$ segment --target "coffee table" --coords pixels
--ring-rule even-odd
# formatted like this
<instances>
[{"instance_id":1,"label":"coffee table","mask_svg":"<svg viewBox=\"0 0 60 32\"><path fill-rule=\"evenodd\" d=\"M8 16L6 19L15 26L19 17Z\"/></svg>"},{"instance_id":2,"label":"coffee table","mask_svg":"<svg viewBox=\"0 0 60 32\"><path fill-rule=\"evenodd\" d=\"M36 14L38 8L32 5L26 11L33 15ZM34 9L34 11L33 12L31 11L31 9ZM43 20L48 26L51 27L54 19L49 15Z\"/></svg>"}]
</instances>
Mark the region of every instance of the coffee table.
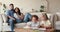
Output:
<instances>
[{"instance_id":1,"label":"coffee table","mask_svg":"<svg viewBox=\"0 0 60 32\"><path fill-rule=\"evenodd\" d=\"M44 32L44 30L41 30L33 29L21 28L15 28L15 32Z\"/></svg>"}]
</instances>

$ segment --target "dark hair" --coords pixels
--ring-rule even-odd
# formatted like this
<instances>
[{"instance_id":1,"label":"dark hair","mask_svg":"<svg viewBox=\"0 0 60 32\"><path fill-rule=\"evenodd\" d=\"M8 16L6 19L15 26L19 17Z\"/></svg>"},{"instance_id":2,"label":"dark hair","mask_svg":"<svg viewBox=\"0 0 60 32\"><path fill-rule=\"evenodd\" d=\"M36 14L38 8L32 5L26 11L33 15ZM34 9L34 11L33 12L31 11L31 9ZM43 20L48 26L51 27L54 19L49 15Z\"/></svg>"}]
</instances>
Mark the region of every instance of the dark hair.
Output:
<instances>
[{"instance_id":1,"label":"dark hair","mask_svg":"<svg viewBox=\"0 0 60 32\"><path fill-rule=\"evenodd\" d=\"M33 17L37 18L35 19L38 20L38 16L36 15L32 15L31 21Z\"/></svg>"},{"instance_id":2,"label":"dark hair","mask_svg":"<svg viewBox=\"0 0 60 32\"><path fill-rule=\"evenodd\" d=\"M20 9L17 7L16 6L15 10L18 9L18 12L14 12L17 13L20 15L21 15Z\"/></svg>"},{"instance_id":3,"label":"dark hair","mask_svg":"<svg viewBox=\"0 0 60 32\"><path fill-rule=\"evenodd\" d=\"M14 6L13 4L8 5L11 6L11 5Z\"/></svg>"},{"instance_id":4,"label":"dark hair","mask_svg":"<svg viewBox=\"0 0 60 32\"><path fill-rule=\"evenodd\" d=\"M14 4L10 4L9 6L12 6L12 9L14 9Z\"/></svg>"}]
</instances>

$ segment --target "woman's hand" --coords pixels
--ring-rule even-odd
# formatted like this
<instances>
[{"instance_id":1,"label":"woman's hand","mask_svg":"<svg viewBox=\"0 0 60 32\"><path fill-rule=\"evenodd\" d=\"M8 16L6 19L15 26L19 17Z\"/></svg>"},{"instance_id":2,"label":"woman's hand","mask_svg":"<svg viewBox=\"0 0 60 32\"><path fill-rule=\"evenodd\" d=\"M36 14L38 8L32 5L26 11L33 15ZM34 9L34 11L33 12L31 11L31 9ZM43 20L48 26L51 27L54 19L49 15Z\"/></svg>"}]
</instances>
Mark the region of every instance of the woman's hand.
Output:
<instances>
[{"instance_id":1,"label":"woman's hand","mask_svg":"<svg viewBox=\"0 0 60 32\"><path fill-rule=\"evenodd\" d=\"M19 19L23 19L24 17L24 15L22 13L19 17L21 18Z\"/></svg>"}]
</instances>

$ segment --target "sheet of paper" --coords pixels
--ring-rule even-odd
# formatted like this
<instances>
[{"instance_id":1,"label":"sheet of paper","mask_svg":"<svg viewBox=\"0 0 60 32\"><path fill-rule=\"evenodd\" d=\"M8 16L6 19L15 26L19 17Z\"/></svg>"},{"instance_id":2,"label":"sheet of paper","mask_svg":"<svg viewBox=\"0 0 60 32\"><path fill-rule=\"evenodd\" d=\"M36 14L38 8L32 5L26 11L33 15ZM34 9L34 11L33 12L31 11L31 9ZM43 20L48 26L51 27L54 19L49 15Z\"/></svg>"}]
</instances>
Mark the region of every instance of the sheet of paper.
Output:
<instances>
[{"instance_id":1,"label":"sheet of paper","mask_svg":"<svg viewBox=\"0 0 60 32\"><path fill-rule=\"evenodd\" d=\"M40 28L37 30L46 30L46 28Z\"/></svg>"},{"instance_id":2,"label":"sheet of paper","mask_svg":"<svg viewBox=\"0 0 60 32\"><path fill-rule=\"evenodd\" d=\"M31 28L27 26L24 26L26 27L22 27L25 28Z\"/></svg>"}]
</instances>

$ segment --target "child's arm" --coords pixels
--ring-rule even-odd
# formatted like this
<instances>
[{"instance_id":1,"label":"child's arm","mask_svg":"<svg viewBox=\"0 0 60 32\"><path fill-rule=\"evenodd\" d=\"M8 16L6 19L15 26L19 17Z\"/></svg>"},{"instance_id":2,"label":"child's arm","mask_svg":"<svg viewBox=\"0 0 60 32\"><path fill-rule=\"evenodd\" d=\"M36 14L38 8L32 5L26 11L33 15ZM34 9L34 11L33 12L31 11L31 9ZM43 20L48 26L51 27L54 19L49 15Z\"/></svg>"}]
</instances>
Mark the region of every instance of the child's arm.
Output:
<instances>
[{"instance_id":1,"label":"child's arm","mask_svg":"<svg viewBox=\"0 0 60 32\"><path fill-rule=\"evenodd\" d=\"M27 25L29 27L31 27L31 22L28 22Z\"/></svg>"},{"instance_id":2,"label":"child's arm","mask_svg":"<svg viewBox=\"0 0 60 32\"><path fill-rule=\"evenodd\" d=\"M47 25L46 28L52 28L52 25L50 21L46 22L48 23L48 27Z\"/></svg>"},{"instance_id":3,"label":"child's arm","mask_svg":"<svg viewBox=\"0 0 60 32\"><path fill-rule=\"evenodd\" d=\"M52 28L52 25L48 25L50 26L46 26L45 28L50 29Z\"/></svg>"}]
</instances>

